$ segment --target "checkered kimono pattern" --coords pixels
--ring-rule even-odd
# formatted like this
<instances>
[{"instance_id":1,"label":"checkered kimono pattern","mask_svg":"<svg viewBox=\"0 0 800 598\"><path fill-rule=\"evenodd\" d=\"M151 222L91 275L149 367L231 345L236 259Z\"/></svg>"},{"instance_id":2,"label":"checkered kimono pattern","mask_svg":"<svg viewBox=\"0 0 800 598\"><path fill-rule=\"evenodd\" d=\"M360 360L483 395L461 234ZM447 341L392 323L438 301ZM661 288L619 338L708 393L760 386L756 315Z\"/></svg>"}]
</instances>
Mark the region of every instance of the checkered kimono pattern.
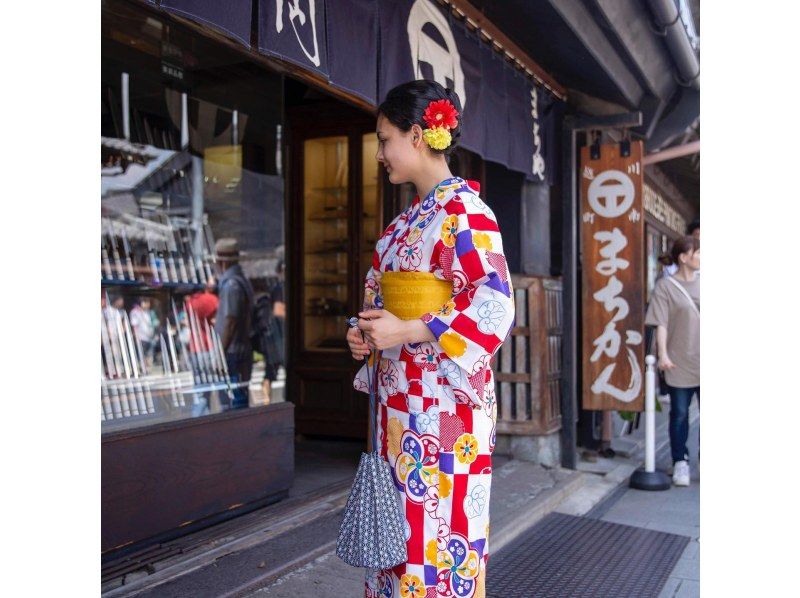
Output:
<instances>
[{"instance_id":1,"label":"checkered kimono pattern","mask_svg":"<svg viewBox=\"0 0 800 598\"><path fill-rule=\"evenodd\" d=\"M383 309L380 282L383 271L432 272L437 278L453 282L452 298L438 310L421 316L438 341L408 344L383 350L378 369L378 448L392 468L394 484L405 513L408 561L390 569L367 572L364 596L416 598L449 597L465 598L484 597L489 547L489 506L496 421L495 383L489 360L509 334L514 322L513 293L500 233L493 211L477 196L477 185L456 177L440 183L423 201L418 198L389 225L376 246L372 267L366 277L364 309ZM353 380L355 389L368 392L365 365Z\"/></svg>"}]
</instances>

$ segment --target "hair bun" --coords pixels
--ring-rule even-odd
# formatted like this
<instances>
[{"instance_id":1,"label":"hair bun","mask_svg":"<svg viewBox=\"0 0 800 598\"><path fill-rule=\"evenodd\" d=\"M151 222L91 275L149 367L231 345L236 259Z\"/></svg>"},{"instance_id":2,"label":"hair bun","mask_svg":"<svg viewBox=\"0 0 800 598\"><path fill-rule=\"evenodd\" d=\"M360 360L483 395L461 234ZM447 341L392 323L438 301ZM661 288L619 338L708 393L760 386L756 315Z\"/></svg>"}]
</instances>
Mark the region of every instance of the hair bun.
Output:
<instances>
[{"instance_id":1,"label":"hair bun","mask_svg":"<svg viewBox=\"0 0 800 598\"><path fill-rule=\"evenodd\" d=\"M434 152L447 156L456 148L460 140L462 125L461 117L462 107L460 99L453 89L443 86L435 81L420 79L399 85L390 90L377 110L394 125L404 132L410 130L413 125L420 125L424 130L427 126L423 117L426 108L433 102L440 100L448 100L459 114L457 126L449 130L450 138L448 146L442 149L429 148Z\"/></svg>"}]
</instances>

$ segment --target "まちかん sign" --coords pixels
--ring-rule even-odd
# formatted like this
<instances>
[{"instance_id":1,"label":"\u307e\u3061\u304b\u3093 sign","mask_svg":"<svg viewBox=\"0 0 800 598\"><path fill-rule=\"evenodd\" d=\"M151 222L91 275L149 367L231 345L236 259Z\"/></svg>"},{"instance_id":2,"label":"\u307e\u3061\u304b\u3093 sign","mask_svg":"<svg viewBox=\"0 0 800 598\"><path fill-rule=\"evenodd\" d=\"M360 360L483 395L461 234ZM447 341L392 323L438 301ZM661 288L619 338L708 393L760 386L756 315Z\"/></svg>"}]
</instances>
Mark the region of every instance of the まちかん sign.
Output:
<instances>
[{"instance_id":1,"label":"\u307e\u3061\u304b\u3093 sign","mask_svg":"<svg viewBox=\"0 0 800 598\"><path fill-rule=\"evenodd\" d=\"M644 224L642 194L643 185L642 142L630 142L630 156L622 157L619 143L601 145L599 159L592 160L589 146L581 148L580 188L581 198L583 365L583 408L593 410L643 411L644 367L643 326L644 322Z\"/></svg>"}]
</instances>

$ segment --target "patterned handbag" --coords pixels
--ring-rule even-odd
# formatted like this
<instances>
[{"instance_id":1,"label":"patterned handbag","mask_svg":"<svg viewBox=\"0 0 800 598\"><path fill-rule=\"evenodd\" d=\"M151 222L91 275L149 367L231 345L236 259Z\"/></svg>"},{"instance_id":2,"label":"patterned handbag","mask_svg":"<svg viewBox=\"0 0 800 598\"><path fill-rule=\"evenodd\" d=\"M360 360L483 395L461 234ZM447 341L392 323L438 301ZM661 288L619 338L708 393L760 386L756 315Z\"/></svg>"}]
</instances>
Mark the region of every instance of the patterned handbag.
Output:
<instances>
[{"instance_id":1,"label":"patterned handbag","mask_svg":"<svg viewBox=\"0 0 800 598\"><path fill-rule=\"evenodd\" d=\"M389 464L380 455L377 448L376 417L378 351L373 351L370 366L370 357L366 358L368 375L370 419L372 427L372 453L362 453L360 462L346 506L337 541L337 555L349 565L374 569L386 569L407 561L407 553L405 537L405 522L394 484Z\"/></svg>"}]
</instances>

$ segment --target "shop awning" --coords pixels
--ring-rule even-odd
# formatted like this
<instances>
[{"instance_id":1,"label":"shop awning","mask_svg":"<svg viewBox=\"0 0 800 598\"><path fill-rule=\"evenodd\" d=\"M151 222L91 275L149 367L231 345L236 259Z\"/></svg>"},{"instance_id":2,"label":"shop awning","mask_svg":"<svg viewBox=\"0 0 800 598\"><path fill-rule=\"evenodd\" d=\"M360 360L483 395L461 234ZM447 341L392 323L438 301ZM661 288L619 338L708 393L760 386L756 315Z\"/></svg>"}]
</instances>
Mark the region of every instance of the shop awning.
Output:
<instances>
[{"instance_id":1,"label":"shop awning","mask_svg":"<svg viewBox=\"0 0 800 598\"><path fill-rule=\"evenodd\" d=\"M398 84L418 78L431 79L456 90L462 100L464 129L461 145L485 158L525 174L529 180L552 182L556 176L556 123L562 102L512 66L475 33L431 0L252 0L234 0L224 3L208 0L162 0L162 8L213 27L248 46L253 15L257 16L258 42L256 51L288 62L322 77L332 85L357 96L376 107L389 89Z\"/></svg>"},{"instance_id":2,"label":"shop awning","mask_svg":"<svg viewBox=\"0 0 800 598\"><path fill-rule=\"evenodd\" d=\"M253 0L226 0L222 3L218 0L160 0L160 7L168 11L216 29L243 44L249 47L252 18Z\"/></svg>"}]
</instances>

